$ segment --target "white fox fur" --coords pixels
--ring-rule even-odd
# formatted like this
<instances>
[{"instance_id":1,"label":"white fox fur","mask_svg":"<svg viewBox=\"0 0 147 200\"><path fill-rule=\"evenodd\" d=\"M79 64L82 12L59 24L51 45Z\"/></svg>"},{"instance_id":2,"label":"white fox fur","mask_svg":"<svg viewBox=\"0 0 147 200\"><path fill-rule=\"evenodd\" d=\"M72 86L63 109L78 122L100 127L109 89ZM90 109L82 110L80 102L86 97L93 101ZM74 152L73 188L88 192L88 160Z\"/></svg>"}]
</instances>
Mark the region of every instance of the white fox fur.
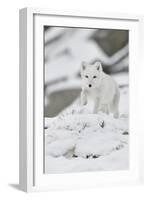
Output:
<instances>
[{"instance_id":1,"label":"white fox fur","mask_svg":"<svg viewBox=\"0 0 147 200\"><path fill-rule=\"evenodd\" d=\"M81 98L81 103L82 105L86 105L90 96L93 99L94 103L94 113L99 113L97 112L101 111L108 114L112 113L115 118L119 118L119 108L118 110L120 96L119 89L117 84L112 78L112 77L103 72L101 62L98 61L93 64L89 64L85 62L82 63L81 70L82 85Z\"/></svg>"}]
</instances>

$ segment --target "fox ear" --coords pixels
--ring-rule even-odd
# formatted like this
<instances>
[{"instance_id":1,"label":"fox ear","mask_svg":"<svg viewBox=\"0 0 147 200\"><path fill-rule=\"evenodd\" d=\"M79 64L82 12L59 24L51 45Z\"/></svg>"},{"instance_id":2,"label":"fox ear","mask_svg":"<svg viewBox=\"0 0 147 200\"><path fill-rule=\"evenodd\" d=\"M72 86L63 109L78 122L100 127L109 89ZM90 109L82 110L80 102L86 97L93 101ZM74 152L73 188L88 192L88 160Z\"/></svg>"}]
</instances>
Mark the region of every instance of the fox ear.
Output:
<instances>
[{"instance_id":1,"label":"fox ear","mask_svg":"<svg viewBox=\"0 0 147 200\"><path fill-rule=\"evenodd\" d=\"M85 70L87 65L87 63L83 61L82 64L82 69Z\"/></svg>"},{"instance_id":2,"label":"fox ear","mask_svg":"<svg viewBox=\"0 0 147 200\"><path fill-rule=\"evenodd\" d=\"M99 72L103 71L101 62L97 61L98 62L94 62L96 63L94 64L98 71L101 71Z\"/></svg>"}]
</instances>

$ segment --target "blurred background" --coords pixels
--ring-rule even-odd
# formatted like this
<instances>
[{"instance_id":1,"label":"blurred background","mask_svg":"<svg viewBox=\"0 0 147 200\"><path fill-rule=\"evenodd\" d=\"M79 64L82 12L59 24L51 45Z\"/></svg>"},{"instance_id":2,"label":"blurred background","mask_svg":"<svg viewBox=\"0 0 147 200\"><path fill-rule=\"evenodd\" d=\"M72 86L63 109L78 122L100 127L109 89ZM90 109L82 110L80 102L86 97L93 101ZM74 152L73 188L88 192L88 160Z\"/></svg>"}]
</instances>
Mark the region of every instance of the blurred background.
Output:
<instances>
[{"instance_id":1,"label":"blurred background","mask_svg":"<svg viewBox=\"0 0 147 200\"><path fill-rule=\"evenodd\" d=\"M44 61L45 65L44 76L44 95L45 93L44 100L45 104L44 111L44 117L53 117L57 115L62 111L69 106L79 97L81 89L80 68L82 61L86 61L92 63L99 59L102 63L104 72L111 74L115 78L119 85L120 89L128 89L128 84L129 58L128 60L129 53L129 49L128 45L129 39L129 35L127 30L105 29L95 29L54 27L48 27L44 26Z\"/></svg>"}]
</instances>

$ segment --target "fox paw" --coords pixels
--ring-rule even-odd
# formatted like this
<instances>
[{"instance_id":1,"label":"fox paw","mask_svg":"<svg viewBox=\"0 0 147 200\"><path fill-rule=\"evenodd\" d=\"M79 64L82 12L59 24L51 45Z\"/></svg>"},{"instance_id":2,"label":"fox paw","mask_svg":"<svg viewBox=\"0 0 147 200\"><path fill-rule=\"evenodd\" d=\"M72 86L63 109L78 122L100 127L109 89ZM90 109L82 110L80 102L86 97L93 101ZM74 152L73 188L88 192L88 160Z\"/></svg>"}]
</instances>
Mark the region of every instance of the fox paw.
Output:
<instances>
[{"instance_id":1,"label":"fox paw","mask_svg":"<svg viewBox=\"0 0 147 200\"><path fill-rule=\"evenodd\" d=\"M87 154L85 158L87 159L90 158L94 158L95 159L100 157L100 155L93 154L89 154L88 156Z\"/></svg>"},{"instance_id":2,"label":"fox paw","mask_svg":"<svg viewBox=\"0 0 147 200\"><path fill-rule=\"evenodd\" d=\"M87 100L85 99L84 98L81 102L82 105L86 105L87 104Z\"/></svg>"},{"instance_id":3,"label":"fox paw","mask_svg":"<svg viewBox=\"0 0 147 200\"><path fill-rule=\"evenodd\" d=\"M104 120L100 120L99 123L100 127L104 128L105 125Z\"/></svg>"}]
</instances>

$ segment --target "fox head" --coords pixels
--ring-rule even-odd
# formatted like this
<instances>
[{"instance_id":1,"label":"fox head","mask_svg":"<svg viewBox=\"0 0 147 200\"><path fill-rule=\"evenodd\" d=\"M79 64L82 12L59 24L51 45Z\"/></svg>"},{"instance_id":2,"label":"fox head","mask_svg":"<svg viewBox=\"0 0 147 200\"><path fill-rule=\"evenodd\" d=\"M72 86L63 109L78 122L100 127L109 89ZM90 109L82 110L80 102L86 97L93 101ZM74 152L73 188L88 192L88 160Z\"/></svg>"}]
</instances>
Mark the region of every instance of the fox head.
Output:
<instances>
[{"instance_id":1,"label":"fox head","mask_svg":"<svg viewBox=\"0 0 147 200\"><path fill-rule=\"evenodd\" d=\"M82 82L83 86L87 88L88 89L96 88L98 85L101 79L101 75L103 70L102 67L101 62L98 61L93 64L89 64L86 62L82 62L81 69L81 74Z\"/></svg>"}]
</instances>

